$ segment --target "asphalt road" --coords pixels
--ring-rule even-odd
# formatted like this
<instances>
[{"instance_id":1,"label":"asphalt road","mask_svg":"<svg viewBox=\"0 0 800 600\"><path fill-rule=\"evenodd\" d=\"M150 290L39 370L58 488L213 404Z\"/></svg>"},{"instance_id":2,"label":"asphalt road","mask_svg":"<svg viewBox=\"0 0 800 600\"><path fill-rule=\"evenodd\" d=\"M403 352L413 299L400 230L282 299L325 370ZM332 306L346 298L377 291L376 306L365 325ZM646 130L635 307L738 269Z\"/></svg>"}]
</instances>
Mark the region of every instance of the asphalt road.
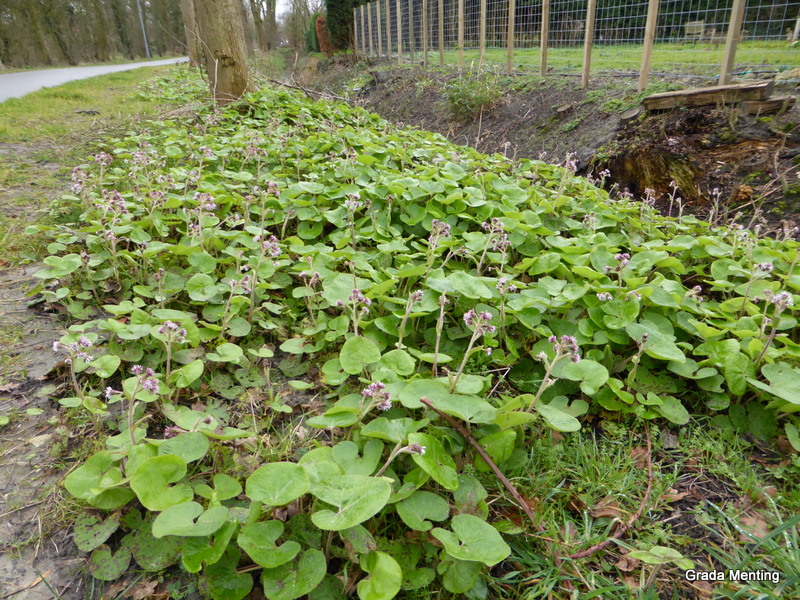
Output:
<instances>
[{"instance_id":1,"label":"asphalt road","mask_svg":"<svg viewBox=\"0 0 800 600\"><path fill-rule=\"evenodd\" d=\"M188 58L182 58L126 64L63 68L21 72L6 74L0 74L0 102L13 98L17 98L42 88L55 86L72 81L149 66L159 66L179 63L188 61Z\"/></svg>"}]
</instances>

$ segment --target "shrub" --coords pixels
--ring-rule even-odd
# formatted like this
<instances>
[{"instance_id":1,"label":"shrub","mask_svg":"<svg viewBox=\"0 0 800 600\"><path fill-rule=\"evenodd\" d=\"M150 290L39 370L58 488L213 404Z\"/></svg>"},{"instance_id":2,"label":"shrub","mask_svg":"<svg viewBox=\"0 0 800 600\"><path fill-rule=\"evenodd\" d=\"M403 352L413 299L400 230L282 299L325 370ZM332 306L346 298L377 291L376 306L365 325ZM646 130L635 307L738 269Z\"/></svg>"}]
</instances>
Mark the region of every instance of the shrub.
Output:
<instances>
[{"instance_id":1,"label":"shrub","mask_svg":"<svg viewBox=\"0 0 800 600\"><path fill-rule=\"evenodd\" d=\"M332 44L330 34L327 28L326 19L323 15L319 15L316 19L316 32L320 51L328 57L332 56L334 52L334 48Z\"/></svg>"},{"instance_id":2,"label":"shrub","mask_svg":"<svg viewBox=\"0 0 800 600\"><path fill-rule=\"evenodd\" d=\"M454 119L464 122L474 118L483 111L492 109L502 96L502 91L496 78L484 74L476 76L462 76L448 83L445 89L447 108Z\"/></svg>"}]
</instances>

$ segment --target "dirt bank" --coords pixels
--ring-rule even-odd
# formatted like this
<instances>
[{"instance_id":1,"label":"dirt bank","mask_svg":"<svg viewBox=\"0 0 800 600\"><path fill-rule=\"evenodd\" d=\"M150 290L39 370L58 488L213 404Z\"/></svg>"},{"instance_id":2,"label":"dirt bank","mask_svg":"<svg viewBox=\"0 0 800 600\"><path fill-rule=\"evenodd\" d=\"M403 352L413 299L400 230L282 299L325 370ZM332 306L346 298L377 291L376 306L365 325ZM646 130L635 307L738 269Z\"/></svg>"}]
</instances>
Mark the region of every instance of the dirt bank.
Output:
<instances>
[{"instance_id":1,"label":"dirt bank","mask_svg":"<svg viewBox=\"0 0 800 600\"><path fill-rule=\"evenodd\" d=\"M585 90L577 77L559 76L458 74L455 70L404 68L384 62L349 64L342 60L319 61L314 58L297 72L305 84L340 95L355 96L365 107L392 121L440 133L455 143L469 145L485 153L500 153L510 157L543 158L549 162L563 161L571 154L579 171L595 176L607 168L606 184L642 197L647 189L653 189L659 206L677 213L676 198L680 198L684 209L709 219L730 220L740 211L745 225L763 218L775 232L800 224L800 106L776 115L744 115L736 107L714 106L649 114L641 108L641 100L647 93L696 86L697 82L678 79L654 82L643 95L637 93L634 79L597 76ZM774 93L799 95L796 84L782 84ZM466 109L475 108L470 118L462 118Z\"/></svg>"}]
</instances>

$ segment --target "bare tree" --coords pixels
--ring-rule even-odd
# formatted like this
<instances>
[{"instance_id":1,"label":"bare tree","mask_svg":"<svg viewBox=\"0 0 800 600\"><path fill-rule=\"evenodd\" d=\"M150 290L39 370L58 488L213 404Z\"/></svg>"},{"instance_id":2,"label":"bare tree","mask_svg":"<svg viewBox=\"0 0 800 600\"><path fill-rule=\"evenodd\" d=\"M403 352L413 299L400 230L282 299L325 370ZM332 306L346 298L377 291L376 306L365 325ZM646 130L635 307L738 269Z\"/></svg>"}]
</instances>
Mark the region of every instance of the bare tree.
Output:
<instances>
[{"instance_id":1,"label":"bare tree","mask_svg":"<svg viewBox=\"0 0 800 600\"><path fill-rule=\"evenodd\" d=\"M244 93L253 89L246 58L243 32L238 5L240 0L202 0L195 3L195 13L207 71L212 93L217 104L226 104L241 97Z\"/></svg>"},{"instance_id":2,"label":"bare tree","mask_svg":"<svg viewBox=\"0 0 800 600\"><path fill-rule=\"evenodd\" d=\"M187 51L190 61L190 66L200 66L202 62L202 53L198 33L193 0L180 0L186 41Z\"/></svg>"}]
</instances>

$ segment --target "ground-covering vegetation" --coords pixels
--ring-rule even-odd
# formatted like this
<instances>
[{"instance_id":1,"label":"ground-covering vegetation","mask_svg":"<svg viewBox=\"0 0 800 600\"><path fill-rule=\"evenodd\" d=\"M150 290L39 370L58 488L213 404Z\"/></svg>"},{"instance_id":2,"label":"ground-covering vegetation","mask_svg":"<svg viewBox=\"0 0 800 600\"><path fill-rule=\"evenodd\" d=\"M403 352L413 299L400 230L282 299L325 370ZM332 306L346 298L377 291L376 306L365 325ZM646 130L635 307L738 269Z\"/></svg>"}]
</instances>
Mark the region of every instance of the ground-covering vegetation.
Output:
<instances>
[{"instance_id":1,"label":"ground-covering vegetation","mask_svg":"<svg viewBox=\"0 0 800 600\"><path fill-rule=\"evenodd\" d=\"M592 594L626 592L601 567L585 575L576 561L608 541L615 520L631 523L673 483L669 476L654 480L648 422L680 426L698 423L769 440L781 432L800 451L796 417L800 355L793 312L798 245L737 227L713 228L682 212L680 198L673 198L675 219L661 216L651 204L604 191L563 165L482 155L428 132L399 129L360 109L269 88L225 109L169 119L113 142L72 173L74 190L63 201L84 209L78 225L37 227L52 237L38 297L62 308L77 321L53 348L64 356L71 392L58 401L105 434L100 447L66 477L65 487L75 498L100 511L78 519L74 536L99 580L115 580L135 561L144 572L176 565L202 575L211 598L245 598L257 580L270 600L341 597L354 590L362 600L428 596L440 590L469 597L542 597L583 584ZM800 501L796 496L772 507L781 526L755 545L754 555L722 553L720 561L740 565L758 555L765 565L788 572L797 556L796 520L785 520ZM568 438L555 453L550 444L600 414L616 424L617 440L646 439L646 468L631 475L629 447L601 462L589 437ZM691 562L654 532L646 544L625 548L653 569L640 571L644 588L669 564L685 569ZM613 494L601 511L583 512L581 528L570 526L559 491L567 478L580 484L572 496L587 504L584 492ZM799 583L788 576L769 593L795 593ZM281 395L272 392L278 372L291 378Z\"/></svg>"}]
</instances>

